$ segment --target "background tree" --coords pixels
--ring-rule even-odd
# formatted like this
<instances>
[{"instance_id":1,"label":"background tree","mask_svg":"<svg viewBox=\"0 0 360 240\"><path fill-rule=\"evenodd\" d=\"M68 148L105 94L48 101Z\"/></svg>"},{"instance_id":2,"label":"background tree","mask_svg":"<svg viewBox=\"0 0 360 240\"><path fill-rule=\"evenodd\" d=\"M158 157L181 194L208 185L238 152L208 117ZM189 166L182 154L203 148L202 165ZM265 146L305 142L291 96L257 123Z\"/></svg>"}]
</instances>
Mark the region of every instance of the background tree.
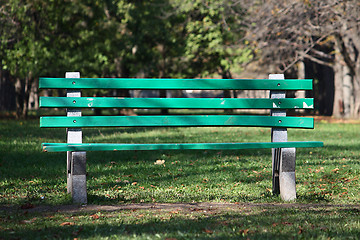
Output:
<instances>
[{"instance_id":1,"label":"background tree","mask_svg":"<svg viewBox=\"0 0 360 240\"><path fill-rule=\"evenodd\" d=\"M25 1L12 1L8 2L3 2L1 9L1 41L0 49L2 60L2 68L10 73L9 80L15 85L16 101L16 116L18 117L27 115L27 111L29 90L33 81L38 74L38 66L42 64L42 57L45 52L43 41L39 41L39 26L36 20L38 17L38 11L41 6L36 2L32 3Z\"/></svg>"},{"instance_id":2,"label":"background tree","mask_svg":"<svg viewBox=\"0 0 360 240\"><path fill-rule=\"evenodd\" d=\"M0 51L2 58L2 68L10 73L9 79L15 85L17 117L26 117L29 95L32 83L40 76L62 76L65 71L81 71L87 76L107 76L117 72L118 58L123 56L124 48L121 43L127 41L122 41L121 23L114 20L115 18L110 15L110 11L115 12L116 5L109 1L48 1L38 0L34 1L24 0L12 0L3 4L1 8L2 16L0 20L2 26Z\"/></svg>"},{"instance_id":3,"label":"background tree","mask_svg":"<svg viewBox=\"0 0 360 240\"><path fill-rule=\"evenodd\" d=\"M242 21L244 10L238 1L231 0L221 1L220 0L210 1L199 0L193 1L188 0L182 1L174 0L173 3L178 14L182 14L185 19L184 24L185 44L185 54L184 56L187 61L188 67L188 75L192 77L201 76L208 76L215 73L225 78L232 78L231 71L240 71L241 64L249 60L251 51L245 47L241 47L243 37L245 33L242 27Z\"/></svg>"},{"instance_id":4,"label":"background tree","mask_svg":"<svg viewBox=\"0 0 360 240\"><path fill-rule=\"evenodd\" d=\"M257 49L261 49L261 57L266 62L273 62L280 66L280 71L285 72L292 68L298 61L311 61L321 65L329 67L334 71L335 77L335 90L333 116L355 117L358 118L360 113L360 94L359 90L360 72L360 61L358 55L360 44L359 38L360 34L359 29L360 23L358 14L360 10L360 5L358 1L354 0L341 1L333 0L317 1L319 0L307 0L279 1L272 0L270 1L245 1L243 2L251 11L248 15L247 25L249 29L248 35L248 39L252 41ZM325 81L332 81L329 78Z\"/></svg>"}]
</instances>

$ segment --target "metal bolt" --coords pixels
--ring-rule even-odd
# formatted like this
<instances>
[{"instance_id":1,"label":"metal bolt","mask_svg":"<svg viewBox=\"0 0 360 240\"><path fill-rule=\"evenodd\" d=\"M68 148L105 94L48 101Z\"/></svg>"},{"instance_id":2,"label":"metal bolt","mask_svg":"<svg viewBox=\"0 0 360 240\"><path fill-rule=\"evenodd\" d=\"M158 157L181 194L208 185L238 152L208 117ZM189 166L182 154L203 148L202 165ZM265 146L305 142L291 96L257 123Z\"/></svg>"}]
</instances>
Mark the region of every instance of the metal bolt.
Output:
<instances>
[{"instance_id":1,"label":"metal bolt","mask_svg":"<svg viewBox=\"0 0 360 240\"><path fill-rule=\"evenodd\" d=\"M282 123L282 120L277 121L280 123Z\"/></svg>"},{"instance_id":2,"label":"metal bolt","mask_svg":"<svg viewBox=\"0 0 360 240\"><path fill-rule=\"evenodd\" d=\"M73 123L76 123L76 120L73 120Z\"/></svg>"},{"instance_id":3,"label":"metal bolt","mask_svg":"<svg viewBox=\"0 0 360 240\"><path fill-rule=\"evenodd\" d=\"M281 84L279 83L277 84L278 88Z\"/></svg>"},{"instance_id":4,"label":"metal bolt","mask_svg":"<svg viewBox=\"0 0 360 240\"><path fill-rule=\"evenodd\" d=\"M71 83L74 85L77 83L74 81Z\"/></svg>"},{"instance_id":5,"label":"metal bolt","mask_svg":"<svg viewBox=\"0 0 360 240\"><path fill-rule=\"evenodd\" d=\"M73 100L74 105L76 102L76 100Z\"/></svg>"}]
</instances>

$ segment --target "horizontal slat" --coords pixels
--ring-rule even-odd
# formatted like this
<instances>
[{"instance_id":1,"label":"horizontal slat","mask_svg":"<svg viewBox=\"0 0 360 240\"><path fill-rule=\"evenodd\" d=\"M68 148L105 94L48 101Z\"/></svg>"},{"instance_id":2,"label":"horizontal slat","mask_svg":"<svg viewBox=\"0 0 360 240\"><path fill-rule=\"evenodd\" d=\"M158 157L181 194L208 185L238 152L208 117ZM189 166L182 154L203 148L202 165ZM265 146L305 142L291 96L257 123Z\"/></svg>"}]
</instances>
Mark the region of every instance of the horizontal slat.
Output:
<instances>
[{"instance_id":1,"label":"horizontal slat","mask_svg":"<svg viewBox=\"0 0 360 240\"><path fill-rule=\"evenodd\" d=\"M55 107L59 108L63 107L68 108L168 108L179 109L183 108L198 109L295 109L300 109L304 108L309 109L313 109L313 99L295 99L291 98L279 99L267 99L263 98L259 99L231 98L125 98L103 97L80 97L76 98L62 97L40 97L40 107Z\"/></svg>"},{"instance_id":2,"label":"horizontal slat","mask_svg":"<svg viewBox=\"0 0 360 240\"><path fill-rule=\"evenodd\" d=\"M189 143L157 144L139 144L97 143L70 144L64 143L43 143L42 146L43 151L48 152L80 151L111 151L134 150L230 150L251 149L274 148L290 148L294 147L298 148L317 147L323 147L323 142L261 142L259 143Z\"/></svg>"},{"instance_id":3,"label":"horizontal slat","mask_svg":"<svg viewBox=\"0 0 360 240\"><path fill-rule=\"evenodd\" d=\"M182 126L190 127L195 126L248 126L271 127L298 128L313 128L314 124L313 118L295 117L256 116L222 115L204 115L190 116L184 115L186 116L94 116L72 117L64 117L60 116L48 117L40 117L40 127L68 127L72 128L85 127L159 127Z\"/></svg>"},{"instance_id":4,"label":"horizontal slat","mask_svg":"<svg viewBox=\"0 0 360 240\"><path fill-rule=\"evenodd\" d=\"M261 79L150 79L116 78L40 78L39 88L46 88L83 89L184 89L182 90L188 89L197 90L226 89L269 90L312 90L312 79L289 79L283 80Z\"/></svg>"}]
</instances>

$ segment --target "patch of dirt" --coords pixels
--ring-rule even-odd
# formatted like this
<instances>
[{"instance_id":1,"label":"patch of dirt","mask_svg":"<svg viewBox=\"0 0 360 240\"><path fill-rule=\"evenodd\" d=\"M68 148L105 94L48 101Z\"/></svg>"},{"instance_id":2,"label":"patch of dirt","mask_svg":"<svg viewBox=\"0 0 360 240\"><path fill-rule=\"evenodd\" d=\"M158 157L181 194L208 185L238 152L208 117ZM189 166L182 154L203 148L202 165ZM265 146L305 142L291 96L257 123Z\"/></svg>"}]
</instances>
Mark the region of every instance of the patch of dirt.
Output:
<instances>
[{"instance_id":1,"label":"patch of dirt","mask_svg":"<svg viewBox=\"0 0 360 240\"><path fill-rule=\"evenodd\" d=\"M191 211L211 210L220 212L229 211L244 210L254 208L295 208L308 209L315 208L320 209L339 208L356 209L360 212L360 205L338 205L316 204L283 203L213 203L205 202L203 203L157 203L135 204L113 205L81 205L83 206L75 205L44 206L34 206L28 209L23 209L18 206L0 206L0 211L4 211L8 212L15 211L40 212L52 212L75 213L84 212L107 211L132 210L152 210L156 211L161 210L166 210L170 211L174 210Z\"/></svg>"}]
</instances>

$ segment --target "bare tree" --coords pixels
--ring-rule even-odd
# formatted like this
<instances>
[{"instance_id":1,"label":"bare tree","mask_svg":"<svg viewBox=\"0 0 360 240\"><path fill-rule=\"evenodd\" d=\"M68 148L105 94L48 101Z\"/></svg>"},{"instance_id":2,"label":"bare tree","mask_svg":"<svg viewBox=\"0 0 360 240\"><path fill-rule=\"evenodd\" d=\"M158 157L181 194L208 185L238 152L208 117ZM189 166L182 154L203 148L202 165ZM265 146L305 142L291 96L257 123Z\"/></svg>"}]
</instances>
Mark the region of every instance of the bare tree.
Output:
<instances>
[{"instance_id":1,"label":"bare tree","mask_svg":"<svg viewBox=\"0 0 360 240\"><path fill-rule=\"evenodd\" d=\"M249 31L247 37L261 52L262 61L271 61L279 66L279 71L284 72L290 69L299 61L309 60L333 68L335 75L335 98L333 115L338 116L359 118L360 114L360 59L359 55L360 47L360 2L356 0L261 0L257 1L242 1L249 10L247 25Z\"/></svg>"}]
</instances>

